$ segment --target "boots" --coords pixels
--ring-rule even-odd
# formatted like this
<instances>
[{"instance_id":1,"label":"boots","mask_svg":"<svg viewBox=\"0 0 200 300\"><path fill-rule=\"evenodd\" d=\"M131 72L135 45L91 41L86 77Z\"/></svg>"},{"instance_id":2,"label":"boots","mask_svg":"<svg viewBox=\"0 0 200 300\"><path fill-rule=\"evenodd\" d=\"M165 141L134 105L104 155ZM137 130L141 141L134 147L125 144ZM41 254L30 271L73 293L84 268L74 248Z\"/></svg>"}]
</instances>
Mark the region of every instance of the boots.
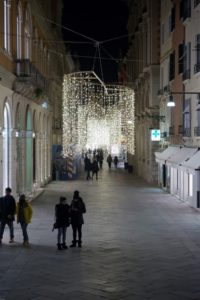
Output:
<instances>
[{"instance_id":1,"label":"boots","mask_svg":"<svg viewBox=\"0 0 200 300\"><path fill-rule=\"evenodd\" d=\"M81 248L82 246L82 241L78 241L78 247Z\"/></svg>"},{"instance_id":2,"label":"boots","mask_svg":"<svg viewBox=\"0 0 200 300\"><path fill-rule=\"evenodd\" d=\"M62 247L64 249L68 249L68 247L65 242L64 244L63 242Z\"/></svg>"},{"instance_id":3,"label":"boots","mask_svg":"<svg viewBox=\"0 0 200 300\"><path fill-rule=\"evenodd\" d=\"M58 243L57 246L58 250L62 250L62 248L60 243Z\"/></svg>"},{"instance_id":4,"label":"boots","mask_svg":"<svg viewBox=\"0 0 200 300\"><path fill-rule=\"evenodd\" d=\"M70 248L75 247L76 247L76 241L72 241L72 245L71 243Z\"/></svg>"}]
</instances>

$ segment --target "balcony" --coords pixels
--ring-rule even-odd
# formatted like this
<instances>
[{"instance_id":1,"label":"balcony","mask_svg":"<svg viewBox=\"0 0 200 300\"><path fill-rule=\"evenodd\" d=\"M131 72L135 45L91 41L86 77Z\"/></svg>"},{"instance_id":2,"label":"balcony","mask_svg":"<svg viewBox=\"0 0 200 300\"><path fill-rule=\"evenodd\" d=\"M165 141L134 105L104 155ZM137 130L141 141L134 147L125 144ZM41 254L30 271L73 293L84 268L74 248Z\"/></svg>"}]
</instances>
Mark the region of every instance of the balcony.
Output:
<instances>
[{"instance_id":1,"label":"balcony","mask_svg":"<svg viewBox=\"0 0 200 300\"><path fill-rule=\"evenodd\" d=\"M200 136L200 127L194 127L194 136Z\"/></svg>"},{"instance_id":2,"label":"balcony","mask_svg":"<svg viewBox=\"0 0 200 300\"><path fill-rule=\"evenodd\" d=\"M169 135L172 136L174 135L174 126L170 126L172 127L169 127Z\"/></svg>"},{"instance_id":3,"label":"balcony","mask_svg":"<svg viewBox=\"0 0 200 300\"><path fill-rule=\"evenodd\" d=\"M184 128L183 131L183 136L186 137L190 137L191 135L191 128Z\"/></svg>"},{"instance_id":4,"label":"balcony","mask_svg":"<svg viewBox=\"0 0 200 300\"><path fill-rule=\"evenodd\" d=\"M186 69L188 70L184 70L183 73L182 77L184 81L185 80L190 79L190 69Z\"/></svg>"},{"instance_id":5,"label":"balcony","mask_svg":"<svg viewBox=\"0 0 200 300\"><path fill-rule=\"evenodd\" d=\"M44 77L30 61L31 60L25 59L21 59L23 60L17 60L16 63L16 72L15 72L19 80L22 79L23 79L26 81L30 81L35 84L38 88L45 89L46 85L46 80Z\"/></svg>"},{"instance_id":6,"label":"balcony","mask_svg":"<svg viewBox=\"0 0 200 300\"><path fill-rule=\"evenodd\" d=\"M16 68L15 73L17 77L14 88L17 92L19 92L25 96L32 99L37 99L44 95L44 94L47 90L48 87L46 78L42 75L36 67L27 59L21 59L16 61Z\"/></svg>"},{"instance_id":7,"label":"balcony","mask_svg":"<svg viewBox=\"0 0 200 300\"><path fill-rule=\"evenodd\" d=\"M195 64L194 67L194 74L198 73L199 71L200 73L200 64Z\"/></svg>"}]
</instances>

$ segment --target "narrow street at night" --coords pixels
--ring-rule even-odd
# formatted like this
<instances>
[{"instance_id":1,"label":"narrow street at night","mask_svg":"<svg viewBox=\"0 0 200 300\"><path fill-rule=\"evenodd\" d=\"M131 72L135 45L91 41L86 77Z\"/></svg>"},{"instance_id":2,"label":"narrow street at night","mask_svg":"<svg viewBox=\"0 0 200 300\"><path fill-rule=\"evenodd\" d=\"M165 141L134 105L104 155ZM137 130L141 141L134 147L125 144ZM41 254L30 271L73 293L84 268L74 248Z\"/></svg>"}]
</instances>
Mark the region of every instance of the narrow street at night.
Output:
<instances>
[{"instance_id":1,"label":"narrow street at night","mask_svg":"<svg viewBox=\"0 0 200 300\"><path fill-rule=\"evenodd\" d=\"M102 299L147 300L200 300L200 214L187 204L155 187L149 185L123 169L108 169L106 164L103 169L100 173L98 181L94 180L86 181L84 176L75 181L55 181L46 186L43 194L33 201L33 220L28 229L30 237L31 248L23 248L21 230L15 222L15 244L9 244L7 228L4 236L3 243L0 249L1 254L0 267L0 300L46 300L62 299L75 300L98 300ZM87 211L84 216L85 222L83 226L83 247L59 251L56 247L56 238L57 230L51 231L54 220L54 207L58 200L60 195L66 196L70 204L74 189L78 189L85 202ZM67 233L67 244L70 245L72 238L72 232L70 227Z\"/></svg>"}]
</instances>

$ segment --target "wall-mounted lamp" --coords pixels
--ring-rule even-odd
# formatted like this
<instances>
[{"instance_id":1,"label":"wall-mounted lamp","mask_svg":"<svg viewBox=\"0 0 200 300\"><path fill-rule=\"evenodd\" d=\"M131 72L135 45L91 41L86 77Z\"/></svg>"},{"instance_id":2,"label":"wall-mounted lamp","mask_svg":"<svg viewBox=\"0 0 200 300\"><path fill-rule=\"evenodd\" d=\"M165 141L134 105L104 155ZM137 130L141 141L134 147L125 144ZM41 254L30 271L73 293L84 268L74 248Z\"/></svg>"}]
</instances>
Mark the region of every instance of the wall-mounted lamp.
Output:
<instances>
[{"instance_id":1,"label":"wall-mounted lamp","mask_svg":"<svg viewBox=\"0 0 200 300\"><path fill-rule=\"evenodd\" d=\"M170 95L167 103L167 107L175 107L175 103L173 98L172 95Z\"/></svg>"},{"instance_id":2,"label":"wall-mounted lamp","mask_svg":"<svg viewBox=\"0 0 200 300\"><path fill-rule=\"evenodd\" d=\"M188 95L193 94L198 95L198 99L200 99L200 92L170 92L167 104L167 107L174 107L175 105L174 99L173 99L172 95L177 94Z\"/></svg>"}]
</instances>

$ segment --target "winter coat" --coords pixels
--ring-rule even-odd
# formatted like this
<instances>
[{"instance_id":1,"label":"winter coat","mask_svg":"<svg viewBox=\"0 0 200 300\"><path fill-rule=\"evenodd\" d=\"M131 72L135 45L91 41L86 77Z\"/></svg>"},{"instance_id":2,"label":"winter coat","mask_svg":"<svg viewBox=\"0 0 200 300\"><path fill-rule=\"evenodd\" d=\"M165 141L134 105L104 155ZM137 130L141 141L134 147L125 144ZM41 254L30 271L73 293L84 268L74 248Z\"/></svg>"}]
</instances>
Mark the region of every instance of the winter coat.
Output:
<instances>
[{"instance_id":1,"label":"winter coat","mask_svg":"<svg viewBox=\"0 0 200 300\"><path fill-rule=\"evenodd\" d=\"M95 173L99 171L99 169L97 161L94 161L92 164L92 172Z\"/></svg>"},{"instance_id":2,"label":"winter coat","mask_svg":"<svg viewBox=\"0 0 200 300\"><path fill-rule=\"evenodd\" d=\"M114 159L114 164L117 165L119 161L117 156L115 156Z\"/></svg>"},{"instance_id":3,"label":"winter coat","mask_svg":"<svg viewBox=\"0 0 200 300\"><path fill-rule=\"evenodd\" d=\"M14 216L16 213L16 203L14 197L11 195L7 195L5 196L0 198L0 219L2 219L8 221L14 221Z\"/></svg>"},{"instance_id":4,"label":"winter coat","mask_svg":"<svg viewBox=\"0 0 200 300\"><path fill-rule=\"evenodd\" d=\"M70 224L70 219L69 221L70 215L70 206L67 204L62 204L60 203L55 206L55 210L56 226L57 228L66 227L68 227Z\"/></svg>"},{"instance_id":5,"label":"winter coat","mask_svg":"<svg viewBox=\"0 0 200 300\"><path fill-rule=\"evenodd\" d=\"M110 154L107 158L107 162L110 163L112 162L112 158Z\"/></svg>"},{"instance_id":6,"label":"winter coat","mask_svg":"<svg viewBox=\"0 0 200 300\"><path fill-rule=\"evenodd\" d=\"M82 199L83 198L78 198L77 200L73 199L71 203L71 224L76 226L84 224L83 213L86 213L86 209L85 204Z\"/></svg>"},{"instance_id":7,"label":"winter coat","mask_svg":"<svg viewBox=\"0 0 200 300\"><path fill-rule=\"evenodd\" d=\"M26 202L21 205L21 208L19 203L18 202L16 207L17 219L17 223L23 223L27 224L31 223L32 216L33 212L32 207L28 201L24 201Z\"/></svg>"},{"instance_id":8,"label":"winter coat","mask_svg":"<svg viewBox=\"0 0 200 300\"><path fill-rule=\"evenodd\" d=\"M85 171L90 171L91 169L91 163L89 158L87 156L84 161L85 163Z\"/></svg>"}]
</instances>

